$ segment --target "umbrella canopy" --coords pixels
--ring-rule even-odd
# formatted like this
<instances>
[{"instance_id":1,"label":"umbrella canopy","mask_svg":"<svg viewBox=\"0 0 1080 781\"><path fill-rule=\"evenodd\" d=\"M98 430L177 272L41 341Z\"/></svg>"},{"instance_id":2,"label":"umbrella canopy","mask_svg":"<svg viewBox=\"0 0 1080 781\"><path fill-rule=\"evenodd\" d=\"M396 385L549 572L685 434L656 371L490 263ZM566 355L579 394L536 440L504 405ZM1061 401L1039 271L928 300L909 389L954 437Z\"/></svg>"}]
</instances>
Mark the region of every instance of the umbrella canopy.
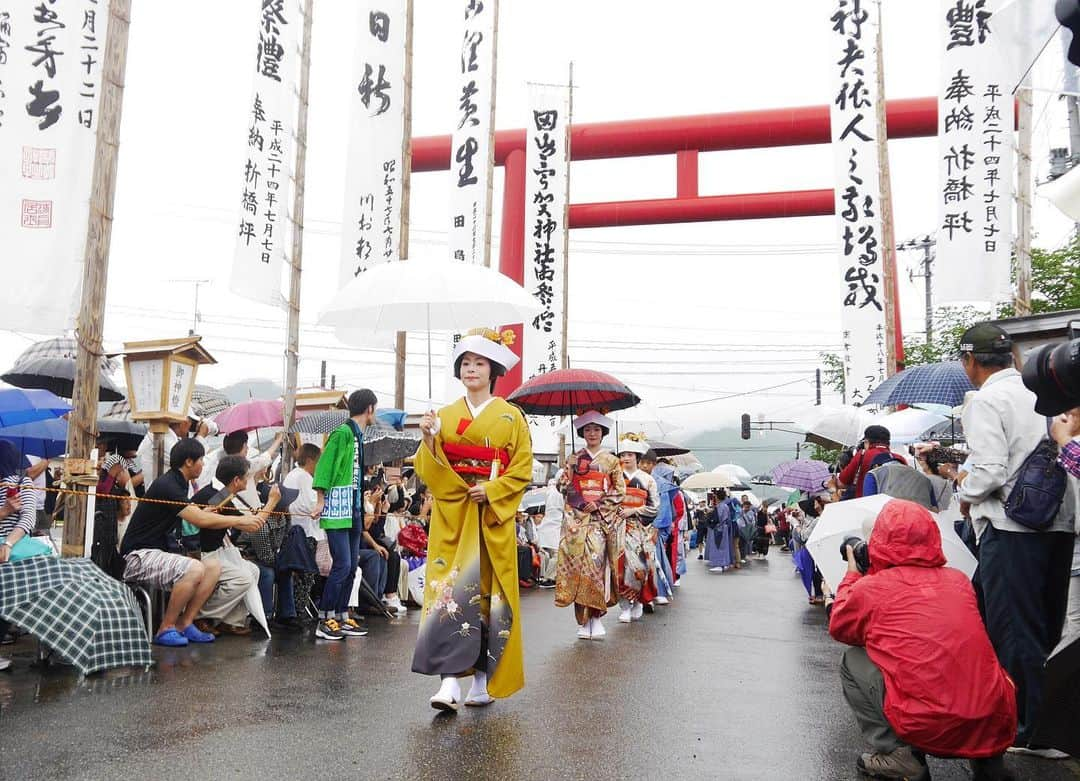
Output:
<instances>
[{"instance_id":1,"label":"umbrella canopy","mask_svg":"<svg viewBox=\"0 0 1080 781\"><path fill-rule=\"evenodd\" d=\"M824 490L824 483L830 476L829 466L825 462L816 460L797 460L782 463L773 468L771 473L775 484L781 486L813 493Z\"/></svg>"},{"instance_id":2,"label":"umbrella canopy","mask_svg":"<svg viewBox=\"0 0 1080 781\"><path fill-rule=\"evenodd\" d=\"M522 322L536 315L542 307L530 293L505 275L481 265L434 261L409 260L405 263L377 264L356 277L340 290L319 318L319 326L337 326L339 336L350 342L350 336L413 330L443 330L461 332L483 325Z\"/></svg>"},{"instance_id":3,"label":"umbrella canopy","mask_svg":"<svg viewBox=\"0 0 1080 781\"><path fill-rule=\"evenodd\" d=\"M141 615L132 592L121 583L108 576L89 559L61 559L53 557L39 556L0 566L0 616L21 626L85 674L115 667L151 665L152 657Z\"/></svg>"},{"instance_id":4,"label":"umbrella canopy","mask_svg":"<svg viewBox=\"0 0 1080 781\"><path fill-rule=\"evenodd\" d=\"M658 457L669 457L689 454L691 450L687 448L671 443L653 440L649 442L649 447Z\"/></svg>"},{"instance_id":5,"label":"umbrella canopy","mask_svg":"<svg viewBox=\"0 0 1080 781\"><path fill-rule=\"evenodd\" d=\"M925 442L936 441L949 445L965 441L964 431L961 419L957 417L950 417L939 423L928 428L920 434L919 440Z\"/></svg>"},{"instance_id":6,"label":"umbrella canopy","mask_svg":"<svg viewBox=\"0 0 1080 781\"><path fill-rule=\"evenodd\" d=\"M0 376L1 380L13 386L23 388L45 389L65 398L72 398L73 394L76 358L54 357L38 357L17 364ZM108 402L117 401L125 398L125 394L121 387L107 374L104 364L99 372L98 383L99 387L98 400Z\"/></svg>"},{"instance_id":7,"label":"umbrella canopy","mask_svg":"<svg viewBox=\"0 0 1080 781\"><path fill-rule=\"evenodd\" d=\"M797 425L806 431L806 441L829 447L854 445L863 438L865 428L873 423L873 416L868 410L851 406L840 406L838 407L819 407L810 415L798 421Z\"/></svg>"},{"instance_id":8,"label":"umbrella canopy","mask_svg":"<svg viewBox=\"0 0 1080 781\"><path fill-rule=\"evenodd\" d=\"M524 512L544 512L546 505L546 499L548 488L542 487L525 492L518 510Z\"/></svg>"},{"instance_id":9,"label":"umbrella canopy","mask_svg":"<svg viewBox=\"0 0 1080 781\"><path fill-rule=\"evenodd\" d=\"M147 424L133 422L129 420L115 419L99 419L97 423L99 435L104 438L108 438L113 445L120 451L137 449L148 431Z\"/></svg>"},{"instance_id":10,"label":"umbrella canopy","mask_svg":"<svg viewBox=\"0 0 1080 781\"><path fill-rule=\"evenodd\" d=\"M892 445L904 445L921 440L922 433L928 428L947 420L946 416L933 411L911 407L878 417L873 421L879 425L885 426L890 432Z\"/></svg>"},{"instance_id":11,"label":"umbrella canopy","mask_svg":"<svg viewBox=\"0 0 1080 781\"><path fill-rule=\"evenodd\" d=\"M1080 635L1074 634L1059 644L1047 660L1045 668L1044 698L1034 737L1037 744L1056 748L1075 757L1080 755L1080 734L1075 725L1075 718L1080 709Z\"/></svg>"},{"instance_id":12,"label":"umbrella canopy","mask_svg":"<svg viewBox=\"0 0 1080 781\"><path fill-rule=\"evenodd\" d=\"M555 370L537 376L523 384L509 396L507 400L518 405L527 414L554 416L563 415L577 415L589 410L608 411L626 409L639 403L641 399L623 383L609 374L593 370L572 368Z\"/></svg>"},{"instance_id":13,"label":"umbrella canopy","mask_svg":"<svg viewBox=\"0 0 1080 781\"><path fill-rule=\"evenodd\" d=\"M722 464L711 471L718 472L723 471L729 474L740 483L748 483L752 482L753 478L749 471L737 464Z\"/></svg>"},{"instance_id":14,"label":"umbrella canopy","mask_svg":"<svg viewBox=\"0 0 1080 781\"><path fill-rule=\"evenodd\" d=\"M905 404L930 403L955 406L963 402L965 393L975 389L958 361L913 366L892 376L876 387L865 400L863 404L886 406Z\"/></svg>"},{"instance_id":15,"label":"umbrella canopy","mask_svg":"<svg viewBox=\"0 0 1080 781\"><path fill-rule=\"evenodd\" d=\"M46 420L34 421L13 426L0 428L0 439L10 441L23 455L32 455L46 459L61 456L66 452L68 425L66 420L55 418Z\"/></svg>"},{"instance_id":16,"label":"umbrella canopy","mask_svg":"<svg viewBox=\"0 0 1080 781\"><path fill-rule=\"evenodd\" d=\"M102 420L131 421L131 410L130 403L127 399L115 402L106 407L102 406L98 408Z\"/></svg>"},{"instance_id":17,"label":"umbrella canopy","mask_svg":"<svg viewBox=\"0 0 1080 781\"><path fill-rule=\"evenodd\" d=\"M72 406L49 391L40 389L25 390L21 389L2 389L0 393L0 427L14 426L18 424L59 417L71 411Z\"/></svg>"},{"instance_id":18,"label":"umbrella canopy","mask_svg":"<svg viewBox=\"0 0 1080 781\"><path fill-rule=\"evenodd\" d=\"M311 413L297 420L289 430L294 433L321 434L329 434L346 422L350 416L346 410L336 409Z\"/></svg>"},{"instance_id":19,"label":"umbrella canopy","mask_svg":"<svg viewBox=\"0 0 1080 781\"><path fill-rule=\"evenodd\" d=\"M365 428L364 433L364 464L369 465L386 463L404 460L415 455L420 443L420 436L416 433L399 432L376 424Z\"/></svg>"},{"instance_id":20,"label":"umbrella canopy","mask_svg":"<svg viewBox=\"0 0 1080 781\"><path fill-rule=\"evenodd\" d=\"M252 399L235 405L218 414L215 419L220 431L227 433L239 431L250 431L262 428L278 427L283 425L283 414L284 406L282 400L266 400Z\"/></svg>"},{"instance_id":21,"label":"umbrella canopy","mask_svg":"<svg viewBox=\"0 0 1080 781\"><path fill-rule=\"evenodd\" d=\"M687 490L697 491L704 490L709 490L721 488L731 488L739 485L738 481L726 472L700 472L690 476L683 482L681 487Z\"/></svg>"},{"instance_id":22,"label":"umbrella canopy","mask_svg":"<svg viewBox=\"0 0 1080 781\"><path fill-rule=\"evenodd\" d=\"M822 574L833 589L837 587L847 571L847 564L840 556L840 546L845 538L852 536L868 540L875 521L881 510L893 498L879 493L878 495L828 504L815 526L807 543L808 548ZM952 522L943 520L936 513L930 513L939 527L946 564L961 571L970 578L976 569L977 561L955 532Z\"/></svg>"}]
</instances>

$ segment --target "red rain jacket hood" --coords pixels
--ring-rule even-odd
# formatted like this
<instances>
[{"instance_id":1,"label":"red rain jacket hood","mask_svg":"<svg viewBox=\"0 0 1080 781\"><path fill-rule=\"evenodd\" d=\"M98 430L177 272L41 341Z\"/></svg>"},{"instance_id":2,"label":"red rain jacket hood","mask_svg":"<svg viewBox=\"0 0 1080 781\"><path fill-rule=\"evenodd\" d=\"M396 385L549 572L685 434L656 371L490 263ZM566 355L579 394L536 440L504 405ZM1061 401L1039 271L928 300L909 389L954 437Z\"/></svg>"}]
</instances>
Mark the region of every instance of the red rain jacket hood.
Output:
<instances>
[{"instance_id":1,"label":"red rain jacket hood","mask_svg":"<svg viewBox=\"0 0 1080 781\"><path fill-rule=\"evenodd\" d=\"M899 737L914 747L935 755L980 758L999 755L1012 745L1018 722L1013 684L999 664L980 617L973 588L962 571L946 567L938 525L926 509L912 502L892 499L880 512L869 541L871 568L866 576L848 572L838 588L828 630L835 640L854 646L863 646L885 680L884 714Z\"/></svg>"}]
</instances>

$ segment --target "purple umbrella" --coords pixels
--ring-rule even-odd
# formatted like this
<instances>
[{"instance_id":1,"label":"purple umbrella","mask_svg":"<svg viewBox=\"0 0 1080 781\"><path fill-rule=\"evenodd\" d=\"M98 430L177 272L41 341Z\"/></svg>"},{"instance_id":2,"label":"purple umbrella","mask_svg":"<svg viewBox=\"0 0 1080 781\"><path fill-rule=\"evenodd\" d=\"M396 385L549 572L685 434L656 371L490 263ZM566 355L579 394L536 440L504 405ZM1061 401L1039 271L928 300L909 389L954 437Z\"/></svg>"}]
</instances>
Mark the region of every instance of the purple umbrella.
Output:
<instances>
[{"instance_id":1,"label":"purple umbrella","mask_svg":"<svg viewBox=\"0 0 1080 781\"><path fill-rule=\"evenodd\" d=\"M810 493L815 493L823 490L825 481L830 477L829 467L825 462L816 460L796 460L782 463L772 469L771 473L776 485L800 490Z\"/></svg>"}]
</instances>

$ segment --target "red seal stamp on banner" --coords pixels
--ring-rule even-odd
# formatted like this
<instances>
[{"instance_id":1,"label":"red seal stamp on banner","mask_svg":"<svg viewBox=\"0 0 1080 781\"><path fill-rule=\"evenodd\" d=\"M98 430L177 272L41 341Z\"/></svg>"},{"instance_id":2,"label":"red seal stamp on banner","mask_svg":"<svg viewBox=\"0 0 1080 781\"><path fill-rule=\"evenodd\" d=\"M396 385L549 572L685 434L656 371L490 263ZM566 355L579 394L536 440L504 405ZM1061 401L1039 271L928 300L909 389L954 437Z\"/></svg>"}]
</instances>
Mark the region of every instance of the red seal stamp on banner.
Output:
<instances>
[{"instance_id":1,"label":"red seal stamp on banner","mask_svg":"<svg viewBox=\"0 0 1080 781\"><path fill-rule=\"evenodd\" d=\"M22 151L22 178L37 180L51 180L56 178L56 148L38 148L23 146Z\"/></svg>"},{"instance_id":2,"label":"red seal stamp on banner","mask_svg":"<svg viewBox=\"0 0 1080 781\"><path fill-rule=\"evenodd\" d=\"M21 207L21 226L25 228L38 229L48 229L52 227L53 202L39 200L23 199Z\"/></svg>"}]
</instances>

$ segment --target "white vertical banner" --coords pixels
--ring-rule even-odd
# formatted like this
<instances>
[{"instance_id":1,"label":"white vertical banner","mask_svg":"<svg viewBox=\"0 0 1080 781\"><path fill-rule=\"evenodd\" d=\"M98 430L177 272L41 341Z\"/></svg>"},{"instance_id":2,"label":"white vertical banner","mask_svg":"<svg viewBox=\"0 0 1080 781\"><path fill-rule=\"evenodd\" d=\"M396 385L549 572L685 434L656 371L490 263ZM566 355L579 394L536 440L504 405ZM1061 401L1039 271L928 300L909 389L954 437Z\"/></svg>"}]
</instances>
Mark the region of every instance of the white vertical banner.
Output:
<instances>
[{"instance_id":1,"label":"white vertical banner","mask_svg":"<svg viewBox=\"0 0 1080 781\"><path fill-rule=\"evenodd\" d=\"M498 8L498 0L454 0L462 10L463 26L460 31L451 32L461 40L454 66L456 75L450 169L451 178L449 249L452 260L488 265L489 250L487 231L490 207L489 192L494 152L490 139L494 108L495 64L495 33Z\"/></svg>"},{"instance_id":2,"label":"white vertical banner","mask_svg":"<svg viewBox=\"0 0 1080 781\"><path fill-rule=\"evenodd\" d=\"M522 382L561 366L564 340L563 315L566 258L565 253L565 210L569 175L569 88L529 84L529 112L526 127L526 187L525 191L524 286L544 309L531 321L523 324Z\"/></svg>"},{"instance_id":3,"label":"white vertical banner","mask_svg":"<svg viewBox=\"0 0 1080 781\"><path fill-rule=\"evenodd\" d=\"M299 48L303 25L302 9L296 0L261 0L258 17L257 44L250 63L253 73L252 97L248 104L245 154L236 245L229 287L234 294L260 303L279 307L284 304L281 281L282 263L288 252L288 220L291 209L290 194L294 152L294 136L299 107L298 84L301 54Z\"/></svg>"},{"instance_id":4,"label":"white vertical banner","mask_svg":"<svg viewBox=\"0 0 1080 781\"><path fill-rule=\"evenodd\" d=\"M351 89L351 115L339 282L344 285L371 265L397 259L399 254L401 224L405 94L406 0L363 0L360 4Z\"/></svg>"},{"instance_id":5,"label":"white vertical banner","mask_svg":"<svg viewBox=\"0 0 1080 781\"><path fill-rule=\"evenodd\" d=\"M73 326L81 293L97 126L108 21L108 0L74 0L34 3L23 0L0 0L0 252L6 273L0 292L0 328L22 328L44 333L62 331Z\"/></svg>"},{"instance_id":6,"label":"white vertical banner","mask_svg":"<svg viewBox=\"0 0 1080 781\"><path fill-rule=\"evenodd\" d=\"M832 93L831 124L836 177L836 210L839 235L840 279L838 296L842 307L843 353L847 401L858 405L886 376L886 343L884 306L885 284L877 139L879 130L876 123L877 81L877 5L871 0L830 0Z\"/></svg>"},{"instance_id":7,"label":"white vertical banner","mask_svg":"<svg viewBox=\"0 0 1080 781\"><path fill-rule=\"evenodd\" d=\"M939 0L938 27L942 62L939 89L939 178L937 192L939 215L935 269L935 297L938 302L994 302L1011 299L1010 272L1013 234L1014 162L1014 90L1017 69L1013 47L994 31L1001 20L994 19L1002 0Z\"/></svg>"}]
</instances>

